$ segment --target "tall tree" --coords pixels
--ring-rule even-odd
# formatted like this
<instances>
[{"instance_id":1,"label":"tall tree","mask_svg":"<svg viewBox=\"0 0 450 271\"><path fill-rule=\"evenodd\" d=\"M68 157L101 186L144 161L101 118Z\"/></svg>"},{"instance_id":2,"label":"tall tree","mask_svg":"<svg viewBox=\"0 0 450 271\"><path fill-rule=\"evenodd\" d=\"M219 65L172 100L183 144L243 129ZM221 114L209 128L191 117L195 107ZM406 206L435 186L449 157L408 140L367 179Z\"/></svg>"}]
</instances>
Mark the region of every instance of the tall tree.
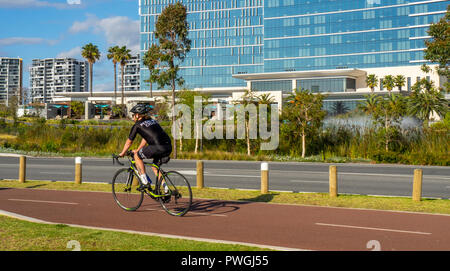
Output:
<instances>
[{"instance_id":1,"label":"tall tree","mask_svg":"<svg viewBox=\"0 0 450 271\"><path fill-rule=\"evenodd\" d=\"M121 87L121 104L123 111L124 109L124 69L128 61L131 57L131 53L130 55L131 50L127 49L127 47L125 46L123 46L117 49L117 57L119 64L120 62L121 70L121 82L122 86ZM124 113L124 111L121 112Z\"/></svg>"},{"instance_id":2,"label":"tall tree","mask_svg":"<svg viewBox=\"0 0 450 271\"><path fill-rule=\"evenodd\" d=\"M379 86L378 85L378 77L374 74L369 74L366 78L366 83L368 87L370 87L372 94L374 91L375 87Z\"/></svg>"},{"instance_id":3,"label":"tall tree","mask_svg":"<svg viewBox=\"0 0 450 271\"><path fill-rule=\"evenodd\" d=\"M297 90L287 98L287 102L282 115L299 129L295 132L300 135L302 140L302 157L304 158L306 154L306 137L319 128L326 114L326 111L322 110L324 95L318 93L314 95L310 90Z\"/></svg>"},{"instance_id":4,"label":"tall tree","mask_svg":"<svg viewBox=\"0 0 450 271\"><path fill-rule=\"evenodd\" d=\"M149 74L150 74L149 78L144 81L150 83L150 97L153 97L152 93L153 83L157 82L157 79L159 75L159 71L158 67L160 62L161 55L160 57L160 52L159 48L156 44L152 44L152 46L145 53L143 57L143 63L149 70Z\"/></svg>"},{"instance_id":5,"label":"tall tree","mask_svg":"<svg viewBox=\"0 0 450 271\"><path fill-rule=\"evenodd\" d=\"M441 18L439 22L431 24L427 34L432 37L431 40L425 41L426 49L423 51L425 52L424 57L426 59L439 64L438 69L438 74L447 78L447 81L445 86L448 93L450 85L448 78L450 77L449 62L450 64L450 5L447 6L447 11L444 17Z\"/></svg>"},{"instance_id":6,"label":"tall tree","mask_svg":"<svg viewBox=\"0 0 450 271\"><path fill-rule=\"evenodd\" d=\"M154 78L158 83L159 87L170 86L172 90L172 124L175 124L175 92L176 84L181 85L185 82L179 73L179 66L184 60L191 47L191 42L188 37L189 25L187 21L187 10L185 6L179 2L175 4L170 4L162 11L157 20L154 34L159 43L158 49L159 61L159 70ZM177 158L177 153L176 140L174 140L174 158Z\"/></svg>"},{"instance_id":7,"label":"tall tree","mask_svg":"<svg viewBox=\"0 0 450 271\"><path fill-rule=\"evenodd\" d=\"M112 60L114 67L114 102L112 103L116 104L117 96L117 71L116 67L118 62L120 61L118 53L119 49L118 45L113 47L111 47L108 49L108 53L107 58L110 60Z\"/></svg>"},{"instance_id":8,"label":"tall tree","mask_svg":"<svg viewBox=\"0 0 450 271\"><path fill-rule=\"evenodd\" d=\"M82 57L86 59L87 60L89 64L90 80L90 95L92 98L93 86L93 64L98 60L99 60L101 55L99 51L97 46L92 44L93 43L89 43L82 47Z\"/></svg>"}]
</instances>

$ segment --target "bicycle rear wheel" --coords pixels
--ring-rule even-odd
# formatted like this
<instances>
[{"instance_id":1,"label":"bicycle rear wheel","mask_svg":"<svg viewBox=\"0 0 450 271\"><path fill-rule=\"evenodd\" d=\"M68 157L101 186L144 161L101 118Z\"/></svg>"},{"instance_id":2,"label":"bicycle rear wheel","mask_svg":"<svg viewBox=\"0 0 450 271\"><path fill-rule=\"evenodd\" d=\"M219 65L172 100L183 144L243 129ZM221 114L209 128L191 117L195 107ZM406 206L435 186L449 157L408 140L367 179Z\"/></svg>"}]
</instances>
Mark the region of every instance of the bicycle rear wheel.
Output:
<instances>
[{"instance_id":1,"label":"bicycle rear wheel","mask_svg":"<svg viewBox=\"0 0 450 271\"><path fill-rule=\"evenodd\" d=\"M138 176L134 172L134 171L128 168L124 168L117 171L113 178L112 183L112 190L115 202L123 209L127 211L135 211L141 206L143 199L144 194L143 191L138 191L137 189L139 186Z\"/></svg>"},{"instance_id":2,"label":"bicycle rear wheel","mask_svg":"<svg viewBox=\"0 0 450 271\"><path fill-rule=\"evenodd\" d=\"M182 216L186 214L189 210L192 204L192 193L190 185L187 179L181 174L175 171L170 171L165 173L162 181L158 182L157 191L159 195L166 195L159 198L160 203L164 210L171 215L176 216ZM167 188L163 185L164 181L167 185Z\"/></svg>"}]
</instances>

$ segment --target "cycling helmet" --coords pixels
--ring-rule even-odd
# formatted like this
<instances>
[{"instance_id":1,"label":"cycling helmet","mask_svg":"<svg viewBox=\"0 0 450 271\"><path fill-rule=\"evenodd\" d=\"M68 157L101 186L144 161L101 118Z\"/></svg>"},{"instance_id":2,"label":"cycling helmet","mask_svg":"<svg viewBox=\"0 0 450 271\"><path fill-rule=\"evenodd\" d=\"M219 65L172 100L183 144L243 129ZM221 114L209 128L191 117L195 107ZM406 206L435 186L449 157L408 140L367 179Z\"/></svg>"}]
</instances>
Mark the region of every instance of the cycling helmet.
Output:
<instances>
[{"instance_id":1,"label":"cycling helmet","mask_svg":"<svg viewBox=\"0 0 450 271\"><path fill-rule=\"evenodd\" d=\"M140 114L145 114L149 112L150 111L150 107L144 104L138 104L134 106L130 111L131 113Z\"/></svg>"}]
</instances>

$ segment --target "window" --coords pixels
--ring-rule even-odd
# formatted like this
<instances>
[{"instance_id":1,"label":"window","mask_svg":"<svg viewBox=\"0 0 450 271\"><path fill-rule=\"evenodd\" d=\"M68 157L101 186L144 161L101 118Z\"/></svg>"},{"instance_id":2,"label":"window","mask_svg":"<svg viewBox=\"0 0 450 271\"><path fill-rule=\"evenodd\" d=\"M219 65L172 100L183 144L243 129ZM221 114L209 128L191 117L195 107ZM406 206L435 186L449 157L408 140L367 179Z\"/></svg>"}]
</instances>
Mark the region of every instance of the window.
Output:
<instances>
[{"instance_id":1,"label":"window","mask_svg":"<svg viewBox=\"0 0 450 271\"><path fill-rule=\"evenodd\" d=\"M251 90L254 91L279 91L288 92L288 93L292 92L292 84L291 80L278 80L276 81L255 81L251 82Z\"/></svg>"}]
</instances>

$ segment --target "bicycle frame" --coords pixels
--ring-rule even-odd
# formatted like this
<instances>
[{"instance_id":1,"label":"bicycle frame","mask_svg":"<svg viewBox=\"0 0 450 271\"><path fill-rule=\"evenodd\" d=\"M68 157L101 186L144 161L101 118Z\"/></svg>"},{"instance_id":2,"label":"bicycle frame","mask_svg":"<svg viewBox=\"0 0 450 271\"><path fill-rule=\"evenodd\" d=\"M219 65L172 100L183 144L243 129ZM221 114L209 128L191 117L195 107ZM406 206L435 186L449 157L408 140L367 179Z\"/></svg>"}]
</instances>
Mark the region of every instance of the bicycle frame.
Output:
<instances>
[{"instance_id":1,"label":"bicycle frame","mask_svg":"<svg viewBox=\"0 0 450 271\"><path fill-rule=\"evenodd\" d=\"M156 175L155 188L159 186L165 180L164 175L165 177L165 173L159 166L154 163L152 163L144 162L144 165L148 166L155 167L158 171ZM130 159L130 155L126 155L130 163L130 165L129 169L133 170L136 175L139 176L140 174L135 161L134 159ZM156 194L152 191L144 190L144 192L148 195L153 198L159 198L167 196L168 195L162 195ZM127 181L127 186L131 185L133 181L133 177L130 177ZM125 165L123 164L117 160L116 160L120 165ZM161 181L159 181L161 177L162 178ZM153 190L157 192L157 189ZM132 176L132 174L129 175Z\"/></svg>"}]
</instances>

